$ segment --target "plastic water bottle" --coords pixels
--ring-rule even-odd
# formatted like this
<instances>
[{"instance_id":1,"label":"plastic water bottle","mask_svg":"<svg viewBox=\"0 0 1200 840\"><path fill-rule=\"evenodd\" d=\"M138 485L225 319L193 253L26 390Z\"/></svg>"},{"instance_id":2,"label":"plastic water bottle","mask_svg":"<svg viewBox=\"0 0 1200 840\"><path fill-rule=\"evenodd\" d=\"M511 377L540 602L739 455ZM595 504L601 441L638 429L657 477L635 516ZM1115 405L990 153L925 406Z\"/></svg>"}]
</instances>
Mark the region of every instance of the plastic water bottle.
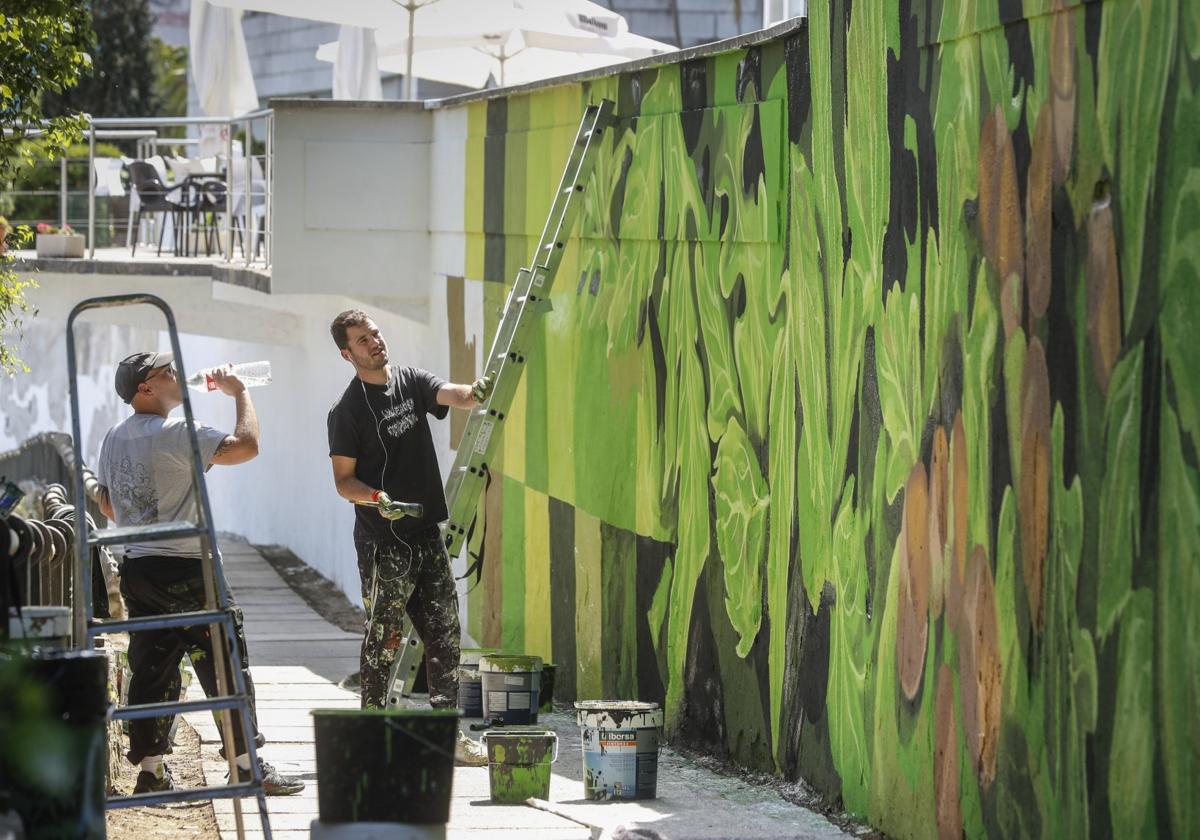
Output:
<instances>
[{"instance_id":1,"label":"plastic water bottle","mask_svg":"<svg viewBox=\"0 0 1200 840\"><path fill-rule=\"evenodd\" d=\"M271 380L271 367L269 361L258 361L233 365L232 372L246 387L255 387L269 384ZM195 373L187 379L186 384L193 389L210 392L219 389L212 374L216 368L208 368Z\"/></svg>"}]
</instances>

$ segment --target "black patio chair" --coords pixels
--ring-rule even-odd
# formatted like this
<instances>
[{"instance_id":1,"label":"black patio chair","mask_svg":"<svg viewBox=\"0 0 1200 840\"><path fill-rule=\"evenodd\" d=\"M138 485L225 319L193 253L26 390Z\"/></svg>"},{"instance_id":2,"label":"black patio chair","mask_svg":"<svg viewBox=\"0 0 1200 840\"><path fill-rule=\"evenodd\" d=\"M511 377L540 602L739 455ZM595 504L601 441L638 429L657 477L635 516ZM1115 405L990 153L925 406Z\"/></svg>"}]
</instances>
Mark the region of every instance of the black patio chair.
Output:
<instances>
[{"instance_id":1,"label":"black patio chair","mask_svg":"<svg viewBox=\"0 0 1200 840\"><path fill-rule=\"evenodd\" d=\"M139 205L135 215L131 256L135 255L141 218L143 213L171 214L173 225L175 254L178 255L184 216L194 209L182 185L165 186L152 165L144 161L133 161L126 166L132 185L137 191ZM160 223L159 241L157 254L161 256L165 225Z\"/></svg>"},{"instance_id":2,"label":"black patio chair","mask_svg":"<svg viewBox=\"0 0 1200 840\"><path fill-rule=\"evenodd\" d=\"M191 185L198 195L196 210L203 220L205 227L205 244L206 254L211 254L214 242L219 242L217 223L218 215L226 213L227 209L226 200L227 186L223 174L222 175L198 176L196 182ZM231 235L239 245L244 257L246 246L238 214L234 213L231 218Z\"/></svg>"}]
</instances>

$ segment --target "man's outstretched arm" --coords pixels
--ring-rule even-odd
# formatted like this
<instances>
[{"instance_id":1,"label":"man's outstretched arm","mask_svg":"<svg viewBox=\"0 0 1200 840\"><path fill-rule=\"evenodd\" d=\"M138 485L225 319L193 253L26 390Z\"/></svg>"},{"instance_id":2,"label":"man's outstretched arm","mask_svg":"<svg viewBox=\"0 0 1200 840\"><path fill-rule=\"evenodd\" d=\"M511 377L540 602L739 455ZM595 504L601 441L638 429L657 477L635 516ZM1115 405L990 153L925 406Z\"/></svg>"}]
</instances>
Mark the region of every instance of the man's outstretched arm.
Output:
<instances>
[{"instance_id":1,"label":"man's outstretched arm","mask_svg":"<svg viewBox=\"0 0 1200 840\"><path fill-rule=\"evenodd\" d=\"M441 405L465 409L474 408L482 403L490 393L492 388L492 378L488 376L476 380L470 384L457 384L449 383L441 387L437 393L436 400Z\"/></svg>"}]
</instances>

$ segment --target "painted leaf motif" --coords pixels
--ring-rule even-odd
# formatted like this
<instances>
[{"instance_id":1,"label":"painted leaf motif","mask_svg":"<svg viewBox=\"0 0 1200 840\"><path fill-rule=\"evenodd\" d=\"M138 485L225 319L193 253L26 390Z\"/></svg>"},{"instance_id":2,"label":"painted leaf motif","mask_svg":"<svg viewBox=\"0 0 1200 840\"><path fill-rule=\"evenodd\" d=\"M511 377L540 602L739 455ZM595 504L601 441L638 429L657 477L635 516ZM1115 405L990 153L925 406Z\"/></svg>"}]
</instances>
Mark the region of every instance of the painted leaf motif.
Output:
<instances>
[{"instance_id":1,"label":"painted leaf motif","mask_svg":"<svg viewBox=\"0 0 1200 840\"><path fill-rule=\"evenodd\" d=\"M853 508L854 483L852 477L845 487L833 529L834 544L833 561L836 568L836 601L832 611L830 630L830 674L826 707L829 717L830 749L842 783L842 796L848 808L861 811L867 807L870 782L870 769L865 718L865 690L869 643L867 639L865 555L864 551L865 521Z\"/></svg>"},{"instance_id":2,"label":"painted leaf motif","mask_svg":"<svg viewBox=\"0 0 1200 840\"><path fill-rule=\"evenodd\" d=\"M990 445L991 437L989 417L995 371L994 356L999 330L999 316L991 296L982 290L986 289L986 276L982 267L976 279L975 305L965 343L963 366L963 419L967 449L968 494L971 502L968 512L968 544L990 545Z\"/></svg>"},{"instance_id":3,"label":"painted leaf motif","mask_svg":"<svg viewBox=\"0 0 1200 840\"><path fill-rule=\"evenodd\" d=\"M786 634L778 629L787 626L788 596L792 550L792 538L795 513L796 401L796 375L791 354L791 344L786 334L780 333L773 362L770 407L771 434L768 440L768 473L770 498L768 555L766 580L767 592L767 610L772 630L769 641L769 678L771 705L772 744L778 762L783 708L783 686L786 661Z\"/></svg>"},{"instance_id":4,"label":"painted leaf motif","mask_svg":"<svg viewBox=\"0 0 1200 840\"><path fill-rule=\"evenodd\" d=\"M1190 170L1182 187L1175 205L1174 224L1167 239L1169 246L1166 269L1162 273L1162 306L1160 318L1164 356L1175 384L1174 401L1178 411L1181 434L1195 446L1200 443L1200 387L1179 387L1182 382L1194 381L1195 372L1200 371L1200 342L1195 339L1195 313L1200 311L1200 223L1200 167ZM1197 20L1200 28L1200 14L1192 14Z\"/></svg>"},{"instance_id":5,"label":"painted leaf motif","mask_svg":"<svg viewBox=\"0 0 1200 840\"><path fill-rule=\"evenodd\" d=\"M1155 643L1158 660L1156 694L1162 744L1200 744L1200 669L1195 666L1200 660L1200 569L1200 474L1185 461L1178 415L1167 405L1162 412L1162 473L1159 500L1159 523L1160 569L1158 577L1156 636ZM1176 836L1185 836L1200 823L1200 802L1195 794L1200 787L1200 756L1196 749L1161 749L1172 829Z\"/></svg>"},{"instance_id":6,"label":"painted leaf motif","mask_svg":"<svg viewBox=\"0 0 1200 840\"><path fill-rule=\"evenodd\" d=\"M797 472L805 478L797 488L797 503L800 532L800 566L810 607L814 611L818 608L821 589L828 578L829 542L821 523L831 522L834 493L834 472L828 429L827 354L823 295L819 284L808 279L820 274L819 227L813 213L816 184L801 155L793 158L793 194L798 197L792 211L790 266L795 311L803 313L789 328L799 385L800 410L803 418L797 461Z\"/></svg>"},{"instance_id":7,"label":"painted leaf motif","mask_svg":"<svg viewBox=\"0 0 1200 840\"><path fill-rule=\"evenodd\" d=\"M1018 597L1017 580L1019 575L1014 554L1014 536L1016 532L1016 500L1011 486L1005 488L997 529L997 553L995 577L999 643L1004 691L1004 708L1017 709L1024 690L1025 671L1024 666L1024 645L1017 626L1015 605Z\"/></svg>"},{"instance_id":8,"label":"painted leaf motif","mask_svg":"<svg viewBox=\"0 0 1200 840\"><path fill-rule=\"evenodd\" d=\"M889 292L880 330L880 339L876 347L876 359L880 405L885 427L892 443L885 482L885 496L890 504L904 485L913 464L917 460L918 410L919 343L916 339L919 328L919 311L917 297L894 286Z\"/></svg>"},{"instance_id":9,"label":"painted leaf motif","mask_svg":"<svg viewBox=\"0 0 1200 840\"><path fill-rule=\"evenodd\" d=\"M1097 65L1101 74L1098 81L1096 110L1099 123L1108 130L1101 134L1104 158L1109 170L1118 173L1116 194L1120 195L1121 217L1127 230L1142 230L1154 179L1146 176L1155 170L1161 138L1161 123L1169 69L1173 61L1179 4L1141 0L1106 9L1102 21ZM1128 330L1138 296L1146 237L1138 235L1126 238L1121 253L1122 305L1125 326Z\"/></svg>"},{"instance_id":10,"label":"painted leaf motif","mask_svg":"<svg viewBox=\"0 0 1200 840\"><path fill-rule=\"evenodd\" d=\"M716 271L718 248L715 243L700 242L680 245L688 250L694 278L698 313L704 347L708 387L707 426L709 437L718 441L730 419L744 415L737 368L734 360L728 303L722 296Z\"/></svg>"},{"instance_id":11,"label":"painted leaf motif","mask_svg":"<svg viewBox=\"0 0 1200 840\"><path fill-rule=\"evenodd\" d=\"M1114 837L1144 837L1154 834L1153 768L1156 739L1153 716L1153 592L1140 588L1132 594L1121 622L1118 655L1118 673L1112 749L1109 756L1108 792Z\"/></svg>"},{"instance_id":12,"label":"painted leaf motif","mask_svg":"<svg viewBox=\"0 0 1200 840\"><path fill-rule=\"evenodd\" d=\"M1105 526L1099 534L1099 556L1104 559L1099 570L1097 614L1097 632L1102 640L1112 631L1130 591L1134 558L1138 552L1140 512L1139 474L1140 460L1142 369L1143 350L1140 345L1119 361L1113 372L1105 414L1105 462L1107 466L1101 490L1100 514Z\"/></svg>"},{"instance_id":13,"label":"painted leaf motif","mask_svg":"<svg viewBox=\"0 0 1200 840\"><path fill-rule=\"evenodd\" d=\"M740 657L747 657L759 629L762 609L761 570L766 540L766 525L770 496L758 466L757 459L744 431L736 420L731 419L717 446L716 469L712 482L716 505L716 537L724 568L727 614L740 639L735 650Z\"/></svg>"}]
</instances>

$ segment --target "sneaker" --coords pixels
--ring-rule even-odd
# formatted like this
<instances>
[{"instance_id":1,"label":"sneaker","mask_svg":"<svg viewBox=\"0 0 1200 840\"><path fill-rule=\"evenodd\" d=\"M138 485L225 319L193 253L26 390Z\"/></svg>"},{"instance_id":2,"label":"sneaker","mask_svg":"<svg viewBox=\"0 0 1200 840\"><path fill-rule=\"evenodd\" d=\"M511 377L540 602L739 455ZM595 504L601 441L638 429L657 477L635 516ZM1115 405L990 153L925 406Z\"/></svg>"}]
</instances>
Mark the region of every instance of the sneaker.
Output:
<instances>
[{"instance_id":1,"label":"sneaker","mask_svg":"<svg viewBox=\"0 0 1200 840\"><path fill-rule=\"evenodd\" d=\"M459 730L455 748L455 763L459 766L477 767L486 766L488 762L487 751L481 742L470 738L463 732Z\"/></svg>"},{"instance_id":2,"label":"sneaker","mask_svg":"<svg viewBox=\"0 0 1200 840\"><path fill-rule=\"evenodd\" d=\"M305 783L298 778L284 775L278 772L274 766L264 761L260 757L259 762L262 774L262 782L265 795L270 796L281 796L294 794L304 789ZM238 782L247 783L252 780L251 770L238 768Z\"/></svg>"},{"instance_id":3,"label":"sneaker","mask_svg":"<svg viewBox=\"0 0 1200 840\"><path fill-rule=\"evenodd\" d=\"M152 772L143 770L139 772L134 789L132 794L156 793L174 790L173 779L165 762L162 767L162 776L158 776Z\"/></svg>"}]
</instances>

